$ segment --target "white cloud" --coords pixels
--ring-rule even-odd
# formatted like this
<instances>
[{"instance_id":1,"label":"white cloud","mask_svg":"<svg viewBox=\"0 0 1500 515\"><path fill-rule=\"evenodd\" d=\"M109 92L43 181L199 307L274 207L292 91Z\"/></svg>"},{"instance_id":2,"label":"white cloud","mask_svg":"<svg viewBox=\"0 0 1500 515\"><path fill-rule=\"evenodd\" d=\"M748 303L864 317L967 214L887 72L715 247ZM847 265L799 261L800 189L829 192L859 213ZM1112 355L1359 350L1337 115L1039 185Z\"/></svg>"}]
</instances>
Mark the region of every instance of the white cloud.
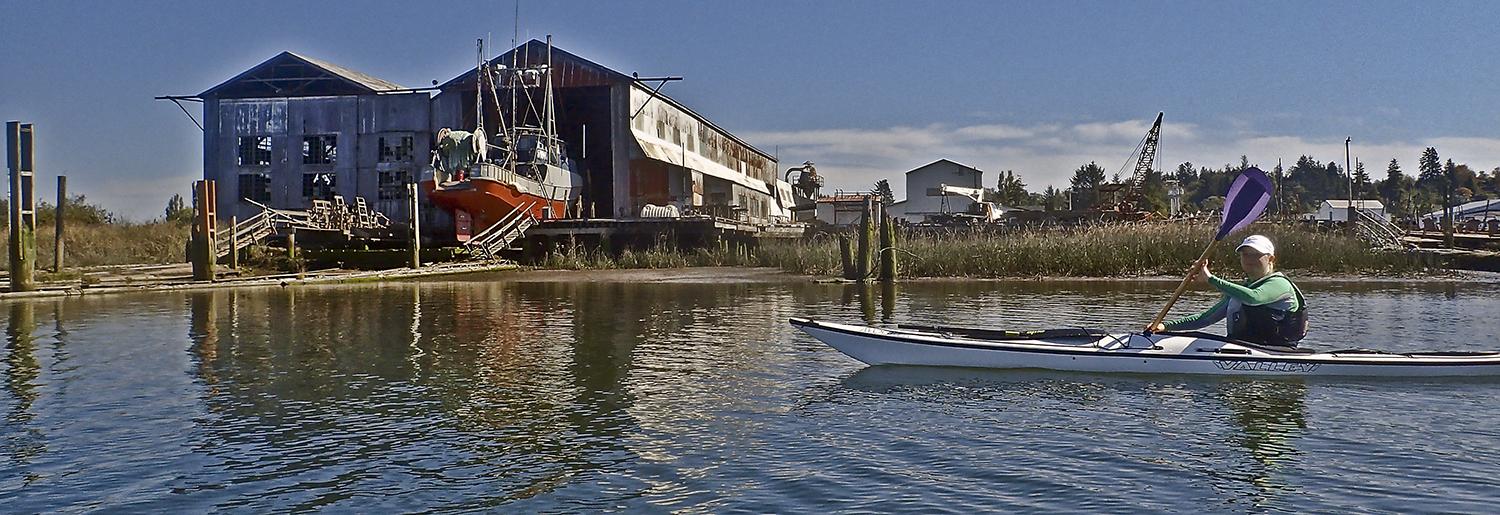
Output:
<instances>
[{"instance_id":1,"label":"white cloud","mask_svg":"<svg viewBox=\"0 0 1500 515\"><path fill-rule=\"evenodd\" d=\"M1094 161L1111 173L1125 169L1129 155L1148 129L1148 121L1133 120L1023 126L1002 124L905 126L873 129L840 128L799 131L748 132L741 135L757 145L779 145L782 158L788 162L814 161L831 189L866 190L878 179L891 179L900 196L904 190L902 175L908 170L944 157L986 170L985 183L993 182L998 171L1013 170L1035 191L1050 185L1065 187L1074 169ZM1189 123L1165 123L1163 129L1163 144L1157 157L1159 167L1170 170L1183 161L1210 168L1238 162L1241 155L1269 170L1281 158L1288 167L1302 155L1343 164L1344 138L1312 139L1306 136L1260 132L1245 124L1227 120L1221 128ZM1406 172L1414 175L1418 157L1426 146L1436 147L1443 158L1470 165L1477 170L1489 170L1500 165L1500 138L1450 136L1407 141L1353 142L1352 153L1376 179L1382 176L1389 159L1397 158Z\"/></svg>"}]
</instances>

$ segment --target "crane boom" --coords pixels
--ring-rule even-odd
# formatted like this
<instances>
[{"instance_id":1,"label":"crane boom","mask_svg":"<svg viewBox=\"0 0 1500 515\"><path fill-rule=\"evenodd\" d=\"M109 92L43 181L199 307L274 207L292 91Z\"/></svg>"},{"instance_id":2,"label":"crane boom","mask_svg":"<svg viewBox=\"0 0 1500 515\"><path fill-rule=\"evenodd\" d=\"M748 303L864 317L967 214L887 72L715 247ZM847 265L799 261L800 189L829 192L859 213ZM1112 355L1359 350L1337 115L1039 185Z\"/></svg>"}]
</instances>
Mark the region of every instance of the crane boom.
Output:
<instances>
[{"instance_id":1,"label":"crane boom","mask_svg":"<svg viewBox=\"0 0 1500 515\"><path fill-rule=\"evenodd\" d=\"M1164 112L1159 112L1154 122L1143 141L1131 180L1135 188L1139 188L1148 173L1153 169L1155 156L1157 151Z\"/></svg>"},{"instance_id":2,"label":"crane boom","mask_svg":"<svg viewBox=\"0 0 1500 515\"><path fill-rule=\"evenodd\" d=\"M984 191L982 188L971 188L946 185L941 183L938 189L939 195L944 196L954 195L966 197L976 202L982 202Z\"/></svg>"}]
</instances>

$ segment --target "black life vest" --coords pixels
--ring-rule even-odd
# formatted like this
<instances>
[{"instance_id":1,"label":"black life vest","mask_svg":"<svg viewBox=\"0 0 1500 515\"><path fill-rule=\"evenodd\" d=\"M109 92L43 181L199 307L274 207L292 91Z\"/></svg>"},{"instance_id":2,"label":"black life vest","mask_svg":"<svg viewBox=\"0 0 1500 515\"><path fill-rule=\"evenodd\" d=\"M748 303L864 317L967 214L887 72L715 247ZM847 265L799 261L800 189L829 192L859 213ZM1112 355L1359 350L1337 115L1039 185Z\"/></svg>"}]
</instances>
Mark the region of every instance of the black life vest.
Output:
<instances>
[{"instance_id":1,"label":"black life vest","mask_svg":"<svg viewBox=\"0 0 1500 515\"><path fill-rule=\"evenodd\" d=\"M1298 306L1295 310L1287 311L1274 308L1267 305L1256 306L1242 305L1240 316L1229 322L1229 335L1232 338L1265 345L1280 346L1294 346L1306 336L1308 327L1306 301L1299 288L1292 283ZM1263 278L1249 286L1253 288L1275 277L1281 277L1291 283L1290 279L1278 272Z\"/></svg>"}]
</instances>

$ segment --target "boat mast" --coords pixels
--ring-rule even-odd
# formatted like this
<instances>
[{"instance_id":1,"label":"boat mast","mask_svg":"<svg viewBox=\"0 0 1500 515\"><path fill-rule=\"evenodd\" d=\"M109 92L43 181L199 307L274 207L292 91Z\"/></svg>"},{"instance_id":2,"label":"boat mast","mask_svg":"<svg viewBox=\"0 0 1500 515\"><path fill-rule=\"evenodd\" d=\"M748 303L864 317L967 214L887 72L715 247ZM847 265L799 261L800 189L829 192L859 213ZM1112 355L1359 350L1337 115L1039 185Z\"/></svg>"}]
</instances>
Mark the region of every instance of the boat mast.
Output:
<instances>
[{"instance_id":1,"label":"boat mast","mask_svg":"<svg viewBox=\"0 0 1500 515\"><path fill-rule=\"evenodd\" d=\"M478 64L476 68L475 80L476 86L476 126L475 133L483 133L483 104L482 97L483 87L481 79L485 64L484 59L484 40L481 38L477 40L477 56Z\"/></svg>"},{"instance_id":2,"label":"boat mast","mask_svg":"<svg viewBox=\"0 0 1500 515\"><path fill-rule=\"evenodd\" d=\"M557 153L561 151L556 142L556 133L553 88L551 79L552 65L552 37L549 33L546 38L547 47L546 68L543 74L543 78L546 82L546 88L544 94L544 107L546 119L545 127L546 137L550 159L557 159Z\"/></svg>"},{"instance_id":3,"label":"boat mast","mask_svg":"<svg viewBox=\"0 0 1500 515\"><path fill-rule=\"evenodd\" d=\"M520 0L515 0L513 20L512 57L512 63L509 72L511 78L509 87L511 95L511 107L512 123L510 127L514 130L519 127L517 116L517 97L515 88L518 80L522 78L518 75L517 62L519 27L519 6ZM512 139L511 150L509 151L508 159L513 162L516 155L514 148L514 139Z\"/></svg>"}]
</instances>

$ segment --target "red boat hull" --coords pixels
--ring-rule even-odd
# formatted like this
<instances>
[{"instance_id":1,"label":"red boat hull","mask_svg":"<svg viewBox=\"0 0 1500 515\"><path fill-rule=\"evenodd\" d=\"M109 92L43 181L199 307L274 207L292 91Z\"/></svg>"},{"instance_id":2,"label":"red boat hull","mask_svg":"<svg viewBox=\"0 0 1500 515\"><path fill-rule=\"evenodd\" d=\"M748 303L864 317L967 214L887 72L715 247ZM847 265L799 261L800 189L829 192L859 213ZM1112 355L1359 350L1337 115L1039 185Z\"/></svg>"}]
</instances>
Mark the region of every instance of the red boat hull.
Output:
<instances>
[{"instance_id":1,"label":"red boat hull","mask_svg":"<svg viewBox=\"0 0 1500 515\"><path fill-rule=\"evenodd\" d=\"M534 202L528 213L535 219L559 218L566 210L566 200L552 200L539 196L521 192L514 186L491 180L473 179L455 183L449 183L439 190L433 180L422 181L421 186L433 203L457 216L459 211L466 212L471 221L470 228L457 227L458 235L472 235L481 232L518 207Z\"/></svg>"}]
</instances>

